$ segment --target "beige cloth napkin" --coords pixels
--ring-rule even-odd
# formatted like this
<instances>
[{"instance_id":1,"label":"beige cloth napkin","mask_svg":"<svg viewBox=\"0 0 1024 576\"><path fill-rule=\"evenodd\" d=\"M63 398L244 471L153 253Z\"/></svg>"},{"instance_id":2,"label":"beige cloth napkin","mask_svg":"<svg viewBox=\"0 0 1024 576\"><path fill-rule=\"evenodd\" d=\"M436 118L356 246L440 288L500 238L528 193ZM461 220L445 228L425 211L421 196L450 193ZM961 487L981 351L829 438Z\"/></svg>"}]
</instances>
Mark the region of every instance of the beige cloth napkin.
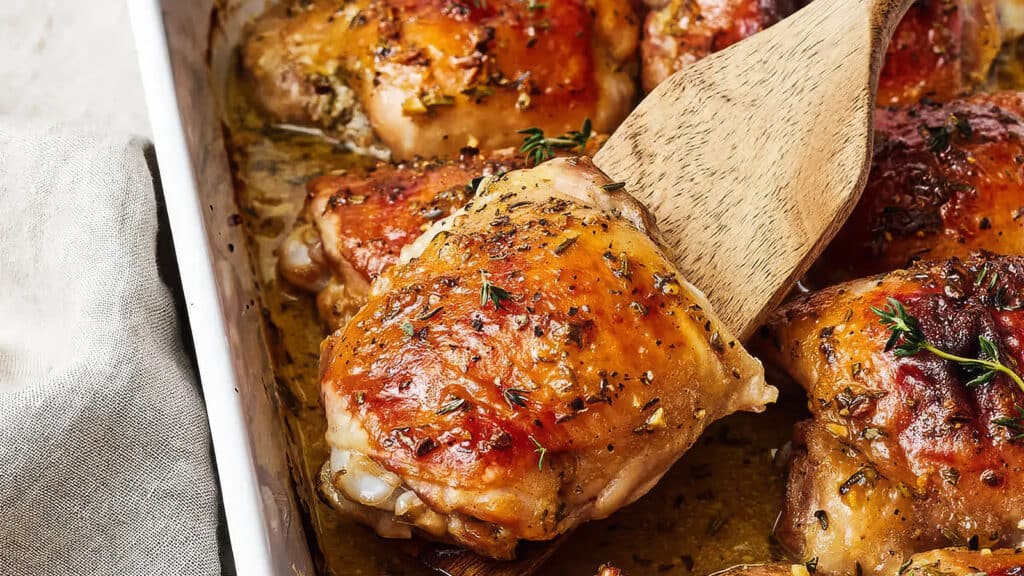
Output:
<instances>
[{"instance_id":1,"label":"beige cloth napkin","mask_svg":"<svg viewBox=\"0 0 1024 576\"><path fill-rule=\"evenodd\" d=\"M150 144L132 137L100 135L64 126L30 125L0 118L0 573L11 576L56 574L123 575L145 574L204 575L221 573L217 539L218 497L204 406L182 339L171 293L160 277L157 264L158 223L153 174L147 162Z\"/></svg>"}]
</instances>

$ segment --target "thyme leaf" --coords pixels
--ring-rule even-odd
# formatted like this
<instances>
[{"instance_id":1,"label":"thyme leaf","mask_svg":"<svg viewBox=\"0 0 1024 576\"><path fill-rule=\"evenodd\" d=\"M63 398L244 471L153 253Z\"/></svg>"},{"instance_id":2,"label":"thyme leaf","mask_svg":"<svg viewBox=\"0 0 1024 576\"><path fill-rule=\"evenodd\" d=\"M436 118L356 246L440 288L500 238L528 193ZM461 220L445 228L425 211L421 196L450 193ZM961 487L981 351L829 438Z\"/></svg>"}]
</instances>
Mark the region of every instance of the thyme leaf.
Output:
<instances>
[{"instance_id":1,"label":"thyme leaf","mask_svg":"<svg viewBox=\"0 0 1024 576\"><path fill-rule=\"evenodd\" d=\"M1018 415L993 419L992 423L999 426L1005 427L1011 435L1011 440L1017 440L1024 439L1024 407L1015 404L1014 408Z\"/></svg>"},{"instance_id":2,"label":"thyme leaf","mask_svg":"<svg viewBox=\"0 0 1024 576\"><path fill-rule=\"evenodd\" d=\"M527 405L525 395L528 393L524 390L513 388L508 388L502 391L504 399L513 411L516 406L521 407L526 407Z\"/></svg>"},{"instance_id":3,"label":"thyme leaf","mask_svg":"<svg viewBox=\"0 0 1024 576\"><path fill-rule=\"evenodd\" d=\"M554 255L560 255L567 251L571 246L577 242L578 237L568 237L559 244L554 250Z\"/></svg>"},{"instance_id":4,"label":"thyme leaf","mask_svg":"<svg viewBox=\"0 0 1024 576\"><path fill-rule=\"evenodd\" d=\"M539 454L538 463L538 470L543 470L543 465L544 459L547 452L547 448L542 445L533 435L530 435L529 438L533 443L536 447L534 451L535 453Z\"/></svg>"},{"instance_id":5,"label":"thyme leaf","mask_svg":"<svg viewBox=\"0 0 1024 576\"><path fill-rule=\"evenodd\" d=\"M420 321L424 321L428 320L438 314L445 307L441 306L438 306L434 308L424 312L417 317L416 319Z\"/></svg>"},{"instance_id":6,"label":"thyme leaf","mask_svg":"<svg viewBox=\"0 0 1024 576\"><path fill-rule=\"evenodd\" d=\"M485 273L481 272L482 284L480 294L480 306L485 307L489 301L493 304L496 310L502 309L502 303L512 299L511 294L506 290L491 283L488 279Z\"/></svg>"},{"instance_id":7,"label":"thyme leaf","mask_svg":"<svg viewBox=\"0 0 1024 576\"><path fill-rule=\"evenodd\" d=\"M568 149L577 148L582 152L585 148L587 142L592 135L592 125L589 118L585 118L579 131L574 130L557 137L546 137L542 129L537 127L532 127L516 132L525 136L524 141L519 150L535 165L554 157L554 149Z\"/></svg>"},{"instance_id":8,"label":"thyme leaf","mask_svg":"<svg viewBox=\"0 0 1024 576\"><path fill-rule=\"evenodd\" d=\"M456 411L462 408L466 402L464 399L457 397L453 397L453 399L445 403L441 407L436 413L438 415L445 415Z\"/></svg>"}]
</instances>

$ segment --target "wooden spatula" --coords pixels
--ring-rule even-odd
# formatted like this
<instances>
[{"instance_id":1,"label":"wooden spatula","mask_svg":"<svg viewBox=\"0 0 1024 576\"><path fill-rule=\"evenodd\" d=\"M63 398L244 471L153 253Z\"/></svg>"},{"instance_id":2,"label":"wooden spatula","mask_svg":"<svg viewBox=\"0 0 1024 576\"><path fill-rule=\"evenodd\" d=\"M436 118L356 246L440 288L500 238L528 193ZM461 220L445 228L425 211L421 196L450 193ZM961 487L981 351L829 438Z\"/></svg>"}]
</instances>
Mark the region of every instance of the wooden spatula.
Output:
<instances>
[{"instance_id":1,"label":"wooden spatula","mask_svg":"<svg viewBox=\"0 0 1024 576\"><path fill-rule=\"evenodd\" d=\"M849 215L861 193L870 164L876 87L890 35L912 0L816 0L807 7L769 29L697 63L664 81L631 113L594 158L596 164L614 178L626 180L628 189L654 212L684 276L708 295L720 318L745 338L757 327L764 314L784 297Z\"/></svg>"},{"instance_id":2,"label":"wooden spatula","mask_svg":"<svg viewBox=\"0 0 1024 576\"><path fill-rule=\"evenodd\" d=\"M849 215L861 193L871 161L876 84L891 33L913 0L818 0L773 27L689 67L666 80L635 109L594 158L596 164L614 178L626 181L627 189L652 210L684 276L707 294L720 318L745 338L756 328L763 316L784 297ZM532 573L557 548L557 542L525 545L518 561L502 563L483 559L470 553L426 547L417 555L429 565L453 576L516 576Z\"/></svg>"}]
</instances>

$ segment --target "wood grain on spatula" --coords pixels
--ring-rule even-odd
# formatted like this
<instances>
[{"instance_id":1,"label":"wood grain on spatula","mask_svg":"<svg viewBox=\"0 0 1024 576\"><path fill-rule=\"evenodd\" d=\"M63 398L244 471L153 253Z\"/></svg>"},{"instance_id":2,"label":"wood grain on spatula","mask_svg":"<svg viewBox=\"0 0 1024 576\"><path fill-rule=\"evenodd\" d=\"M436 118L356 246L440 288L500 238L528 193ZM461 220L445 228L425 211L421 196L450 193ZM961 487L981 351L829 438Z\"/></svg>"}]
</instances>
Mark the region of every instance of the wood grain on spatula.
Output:
<instances>
[{"instance_id":1,"label":"wood grain on spatula","mask_svg":"<svg viewBox=\"0 0 1024 576\"><path fill-rule=\"evenodd\" d=\"M877 81L890 35L913 0L819 0L771 28L691 66L664 81L628 117L593 160L612 177L626 181L628 190L652 210L684 276L708 295L720 318L742 336L749 336L765 313L782 299L850 214L864 186L872 147L872 119ZM420 546L415 554L429 566L452 576L520 576L534 572L554 551L564 537L550 543L524 543L519 560L502 563L457 550L429 545Z\"/></svg>"}]
</instances>

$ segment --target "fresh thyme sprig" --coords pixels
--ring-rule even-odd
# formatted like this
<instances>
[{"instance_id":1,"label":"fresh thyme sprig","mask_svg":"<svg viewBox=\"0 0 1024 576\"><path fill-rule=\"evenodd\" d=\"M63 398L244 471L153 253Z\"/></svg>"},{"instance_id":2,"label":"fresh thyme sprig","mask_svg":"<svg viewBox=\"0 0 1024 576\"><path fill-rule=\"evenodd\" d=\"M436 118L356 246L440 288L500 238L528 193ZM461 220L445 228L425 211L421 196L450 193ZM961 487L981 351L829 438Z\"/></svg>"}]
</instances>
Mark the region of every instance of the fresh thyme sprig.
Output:
<instances>
[{"instance_id":1,"label":"fresh thyme sprig","mask_svg":"<svg viewBox=\"0 0 1024 576\"><path fill-rule=\"evenodd\" d=\"M991 420L995 424L1007 428L1013 436L1011 436L1011 440L1019 440L1024 439L1024 407L1016 404L1014 407L1018 415L1014 417L1004 417Z\"/></svg>"},{"instance_id":2,"label":"fresh thyme sprig","mask_svg":"<svg viewBox=\"0 0 1024 576\"><path fill-rule=\"evenodd\" d=\"M445 415L456 411L462 408L466 404L465 400L454 395L451 400L442 405L440 409L435 413L439 415Z\"/></svg>"},{"instance_id":3,"label":"fresh thyme sprig","mask_svg":"<svg viewBox=\"0 0 1024 576\"><path fill-rule=\"evenodd\" d=\"M577 148L582 152L585 148L587 142L592 135L592 127L590 118L585 118L579 131L574 130L557 137L545 137L543 130L534 126L520 131L516 133L525 135L524 143L519 150L535 165L554 157L554 148L565 149Z\"/></svg>"},{"instance_id":4,"label":"fresh thyme sprig","mask_svg":"<svg viewBox=\"0 0 1024 576\"><path fill-rule=\"evenodd\" d=\"M524 390L513 388L508 388L503 390L503 397L511 409L515 410L517 406L520 407L526 407L527 403L525 394L529 393Z\"/></svg>"},{"instance_id":5,"label":"fresh thyme sprig","mask_svg":"<svg viewBox=\"0 0 1024 576\"><path fill-rule=\"evenodd\" d=\"M967 358L955 355L935 347L926 337L920 328L918 320L908 313L900 301L890 297L885 308L870 307L878 317L881 324L890 330L891 334L885 346L885 351L891 351L897 356L902 357L911 356L923 351L929 352L936 356L974 370L974 376L966 385L970 387L979 386L991 382L997 372L1005 374L1024 391L1024 381L1016 372L1001 361L996 344L985 336L979 336L981 358Z\"/></svg>"},{"instance_id":6,"label":"fresh thyme sprig","mask_svg":"<svg viewBox=\"0 0 1024 576\"><path fill-rule=\"evenodd\" d=\"M534 452L539 454L538 465L538 470L543 470L543 465L544 459L547 452L547 448L542 445L532 434L528 437L532 441L536 448L535 448Z\"/></svg>"},{"instance_id":7,"label":"fresh thyme sprig","mask_svg":"<svg viewBox=\"0 0 1024 576\"><path fill-rule=\"evenodd\" d=\"M492 302L496 310L502 309L502 303L506 301L512 300L511 294L506 290L491 283L488 279L486 273L481 272L482 284L480 292L480 306L485 307L488 302Z\"/></svg>"}]
</instances>

